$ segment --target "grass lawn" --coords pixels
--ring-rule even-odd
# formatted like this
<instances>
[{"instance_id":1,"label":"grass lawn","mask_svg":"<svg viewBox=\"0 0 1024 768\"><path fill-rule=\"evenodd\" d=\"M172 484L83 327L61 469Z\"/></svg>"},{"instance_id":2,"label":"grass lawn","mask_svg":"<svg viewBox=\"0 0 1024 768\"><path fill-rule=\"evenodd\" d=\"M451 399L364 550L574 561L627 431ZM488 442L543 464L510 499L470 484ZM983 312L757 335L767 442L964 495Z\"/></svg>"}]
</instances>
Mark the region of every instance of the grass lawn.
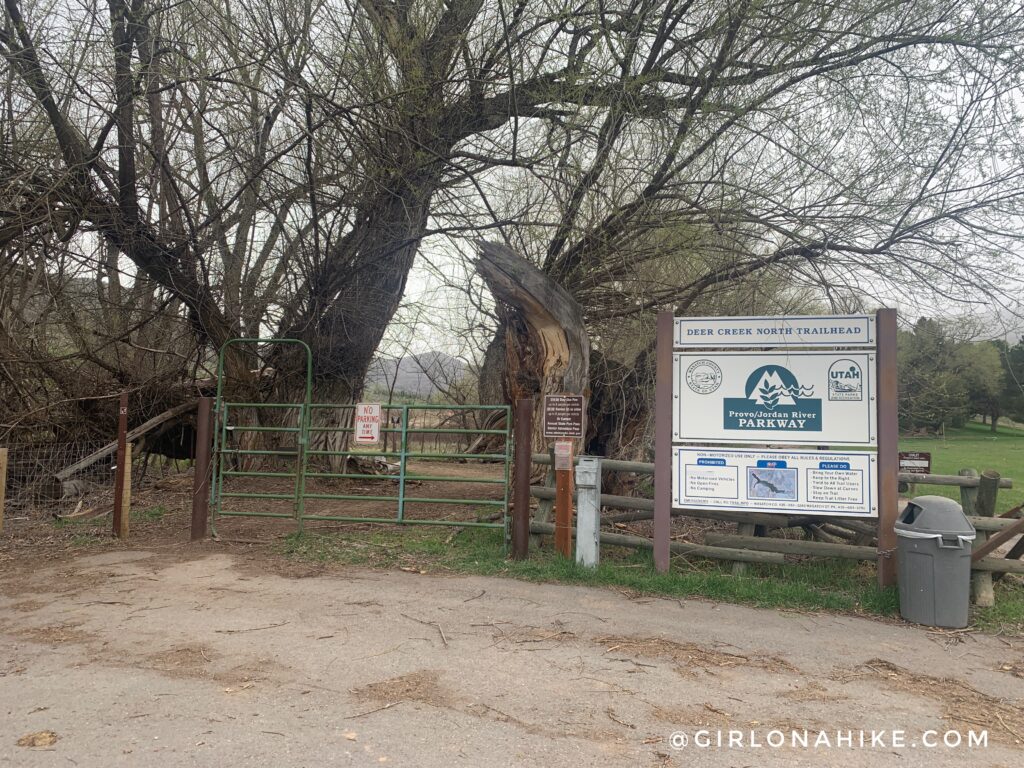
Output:
<instances>
[{"instance_id":1,"label":"grass lawn","mask_svg":"<svg viewBox=\"0 0 1024 768\"><path fill-rule=\"evenodd\" d=\"M956 475L961 468L973 468L981 472L988 469L996 470L1003 476L1014 480L1014 489L1000 489L997 505L997 514L1024 502L1024 430L1000 427L996 433L992 433L989 426L976 423L971 423L960 429L947 429L945 437L905 438L900 440L900 451L929 451L932 456L932 473ZM917 485L912 495L934 494L947 496L959 500L959 489L949 487Z\"/></svg>"},{"instance_id":2,"label":"grass lawn","mask_svg":"<svg viewBox=\"0 0 1024 768\"><path fill-rule=\"evenodd\" d=\"M531 550L530 558L520 563L506 559L499 531L474 529L402 529L385 526L376 528L357 528L329 535L312 532L290 535L279 545L280 553L291 559L310 562L335 563L428 572L462 573L584 585L680 598L693 597L785 610L815 610L883 617L898 617L898 595L895 589L878 590L874 564L833 559L806 560L781 566L749 564L745 576L733 576L731 563L676 557L670 574L656 574L650 552L603 546L601 567L591 571L555 554L551 545ZM956 474L962 468L993 469L1016 481L1017 488L1000 491L997 510L1001 512L1024 501L1024 431L1002 427L994 434L987 426L973 423L959 429L949 429L944 438L909 438L900 441L901 450L931 452L933 474ZM978 629L1010 635L1024 636L1024 581L1010 576L996 586L996 607L972 610L971 624ZM958 488L918 485L913 495L933 493L959 499Z\"/></svg>"},{"instance_id":3,"label":"grass lawn","mask_svg":"<svg viewBox=\"0 0 1024 768\"><path fill-rule=\"evenodd\" d=\"M898 596L895 589L878 590L874 564L840 560L812 560L781 566L749 564L746 576L733 576L730 564L706 560L676 558L669 574L657 574L649 552L602 545L602 564L595 570L582 568L556 554L550 545L531 550L530 559L519 562L507 559L502 549L500 532L492 530L399 529L391 526L371 529L354 529L325 535L312 532L292 534L280 543L279 552L288 558L308 562L348 564L381 568L400 568L408 571L461 573L514 578L531 581L567 583L627 590L633 593L685 598L690 597L786 610L817 610L884 617L898 617ZM997 588L997 606L974 611L973 626L1010 635L1024 635L1024 586L1016 579L1005 579Z\"/></svg>"}]
</instances>

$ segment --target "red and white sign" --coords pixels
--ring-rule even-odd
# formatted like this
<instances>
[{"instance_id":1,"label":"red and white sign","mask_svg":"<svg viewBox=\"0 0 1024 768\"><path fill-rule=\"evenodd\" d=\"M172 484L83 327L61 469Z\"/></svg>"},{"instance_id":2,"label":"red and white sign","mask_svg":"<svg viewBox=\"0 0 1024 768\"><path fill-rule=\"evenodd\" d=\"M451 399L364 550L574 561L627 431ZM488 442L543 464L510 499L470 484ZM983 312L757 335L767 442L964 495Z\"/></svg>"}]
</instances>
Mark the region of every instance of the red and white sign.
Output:
<instances>
[{"instance_id":1,"label":"red and white sign","mask_svg":"<svg viewBox=\"0 0 1024 768\"><path fill-rule=\"evenodd\" d=\"M375 444L380 441L381 427L381 405L374 403L360 403L356 405L354 425L354 443L359 444Z\"/></svg>"}]
</instances>

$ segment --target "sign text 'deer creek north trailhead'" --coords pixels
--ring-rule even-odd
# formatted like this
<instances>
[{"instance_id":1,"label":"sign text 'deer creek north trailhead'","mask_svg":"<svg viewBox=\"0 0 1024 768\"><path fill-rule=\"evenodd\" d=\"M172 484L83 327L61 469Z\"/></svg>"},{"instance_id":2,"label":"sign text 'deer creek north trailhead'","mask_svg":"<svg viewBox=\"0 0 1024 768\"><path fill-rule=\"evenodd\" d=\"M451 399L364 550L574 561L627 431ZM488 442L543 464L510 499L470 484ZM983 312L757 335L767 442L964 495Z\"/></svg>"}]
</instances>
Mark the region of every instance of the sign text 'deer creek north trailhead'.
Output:
<instances>
[{"instance_id":1,"label":"sign text 'deer creek north trailhead'","mask_svg":"<svg viewBox=\"0 0 1024 768\"><path fill-rule=\"evenodd\" d=\"M675 318L674 343L675 348L792 346L801 347L871 346L875 344L874 318L866 315L799 317L773 317Z\"/></svg>"}]
</instances>

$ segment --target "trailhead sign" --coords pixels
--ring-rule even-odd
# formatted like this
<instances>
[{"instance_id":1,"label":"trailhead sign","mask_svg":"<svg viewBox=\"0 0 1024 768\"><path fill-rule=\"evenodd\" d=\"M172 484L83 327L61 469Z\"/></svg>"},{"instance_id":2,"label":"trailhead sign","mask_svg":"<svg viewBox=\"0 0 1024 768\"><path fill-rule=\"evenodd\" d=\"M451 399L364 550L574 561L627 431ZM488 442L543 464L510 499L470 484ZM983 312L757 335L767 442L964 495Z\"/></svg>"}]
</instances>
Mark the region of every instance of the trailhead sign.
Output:
<instances>
[{"instance_id":1,"label":"trailhead sign","mask_svg":"<svg viewBox=\"0 0 1024 768\"><path fill-rule=\"evenodd\" d=\"M675 318L672 363L672 504L676 507L825 515L877 516L878 461L875 449L878 445L875 317L861 316Z\"/></svg>"},{"instance_id":2,"label":"trailhead sign","mask_svg":"<svg viewBox=\"0 0 1024 768\"><path fill-rule=\"evenodd\" d=\"M675 389L673 437L675 441L747 443L877 445L874 417L874 356L866 352L841 352L775 353L678 353L674 355L675 380L682 383Z\"/></svg>"}]
</instances>

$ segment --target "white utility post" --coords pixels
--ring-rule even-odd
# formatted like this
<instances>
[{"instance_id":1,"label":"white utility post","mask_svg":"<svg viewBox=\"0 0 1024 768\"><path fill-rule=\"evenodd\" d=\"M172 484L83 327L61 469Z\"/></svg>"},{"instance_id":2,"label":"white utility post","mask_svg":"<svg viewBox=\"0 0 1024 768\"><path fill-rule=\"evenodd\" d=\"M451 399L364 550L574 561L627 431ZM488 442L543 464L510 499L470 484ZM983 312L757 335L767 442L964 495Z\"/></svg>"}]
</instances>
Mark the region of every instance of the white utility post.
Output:
<instances>
[{"instance_id":1,"label":"white utility post","mask_svg":"<svg viewBox=\"0 0 1024 768\"><path fill-rule=\"evenodd\" d=\"M575 482L577 493L577 519L576 562L581 565L593 568L599 564L600 542L600 519L601 459L597 457L580 456L575 471Z\"/></svg>"}]
</instances>

